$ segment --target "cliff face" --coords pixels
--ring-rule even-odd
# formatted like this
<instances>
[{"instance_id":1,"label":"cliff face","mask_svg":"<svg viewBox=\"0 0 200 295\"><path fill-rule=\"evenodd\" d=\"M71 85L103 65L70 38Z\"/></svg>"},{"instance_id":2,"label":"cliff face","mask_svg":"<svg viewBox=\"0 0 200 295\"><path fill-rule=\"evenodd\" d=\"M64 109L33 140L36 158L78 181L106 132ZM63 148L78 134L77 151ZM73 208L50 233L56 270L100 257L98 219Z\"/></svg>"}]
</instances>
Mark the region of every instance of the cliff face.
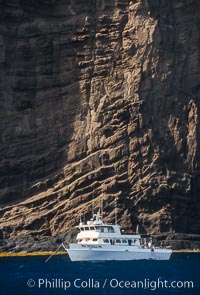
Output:
<instances>
[{"instance_id":1,"label":"cliff face","mask_svg":"<svg viewBox=\"0 0 200 295\"><path fill-rule=\"evenodd\" d=\"M103 195L106 209L109 213L106 220L114 221L114 204L116 198L117 202L119 220L122 225L135 228L138 222L141 231L155 233L171 231L189 233L200 233L200 156L199 152L200 85L200 29L199 25L200 11L200 4L198 0L165 0L161 1L97 0L84 1L18 0L0 0L0 7L0 144L0 205L0 223L1 237L32 234L53 235L66 231L78 222L79 216L89 216L92 204L97 208Z\"/></svg>"}]
</instances>

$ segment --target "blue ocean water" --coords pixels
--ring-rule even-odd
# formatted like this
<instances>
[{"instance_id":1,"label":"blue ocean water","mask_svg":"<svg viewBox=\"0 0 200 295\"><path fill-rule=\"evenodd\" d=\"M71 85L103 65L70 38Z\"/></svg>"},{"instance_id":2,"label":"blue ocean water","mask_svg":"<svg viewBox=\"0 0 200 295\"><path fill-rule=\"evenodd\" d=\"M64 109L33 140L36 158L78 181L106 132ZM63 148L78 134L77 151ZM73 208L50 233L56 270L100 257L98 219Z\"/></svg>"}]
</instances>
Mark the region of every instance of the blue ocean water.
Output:
<instances>
[{"instance_id":1,"label":"blue ocean water","mask_svg":"<svg viewBox=\"0 0 200 295\"><path fill-rule=\"evenodd\" d=\"M73 262L69 261L66 255L53 256L46 264L45 261L47 257L43 256L27 257L8 257L0 258L0 294L3 295L48 295L99 294L119 294L123 295L128 294L163 295L165 294L200 295L200 253L175 253L169 261L156 261L150 260L130 261L86 262Z\"/></svg>"}]
</instances>

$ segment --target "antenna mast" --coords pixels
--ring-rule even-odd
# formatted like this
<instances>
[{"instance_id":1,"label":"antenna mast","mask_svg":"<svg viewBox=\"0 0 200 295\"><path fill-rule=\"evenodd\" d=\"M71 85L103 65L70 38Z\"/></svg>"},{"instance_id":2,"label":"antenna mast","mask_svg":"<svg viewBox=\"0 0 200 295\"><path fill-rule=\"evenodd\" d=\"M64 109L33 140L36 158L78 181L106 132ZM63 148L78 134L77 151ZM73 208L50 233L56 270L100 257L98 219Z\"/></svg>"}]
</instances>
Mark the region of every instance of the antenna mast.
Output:
<instances>
[{"instance_id":1,"label":"antenna mast","mask_svg":"<svg viewBox=\"0 0 200 295\"><path fill-rule=\"evenodd\" d=\"M92 203L92 219L94 216L94 194L93 192Z\"/></svg>"},{"instance_id":2,"label":"antenna mast","mask_svg":"<svg viewBox=\"0 0 200 295\"><path fill-rule=\"evenodd\" d=\"M117 199L115 197L115 225L117 225Z\"/></svg>"},{"instance_id":3,"label":"antenna mast","mask_svg":"<svg viewBox=\"0 0 200 295\"><path fill-rule=\"evenodd\" d=\"M101 216L103 213L103 197L101 200Z\"/></svg>"},{"instance_id":4,"label":"antenna mast","mask_svg":"<svg viewBox=\"0 0 200 295\"><path fill-rule=\"evenodd\" d=\"M139 234L139 224L137 224L136 230L136 234Z\"/></svg>"}]
</instances>

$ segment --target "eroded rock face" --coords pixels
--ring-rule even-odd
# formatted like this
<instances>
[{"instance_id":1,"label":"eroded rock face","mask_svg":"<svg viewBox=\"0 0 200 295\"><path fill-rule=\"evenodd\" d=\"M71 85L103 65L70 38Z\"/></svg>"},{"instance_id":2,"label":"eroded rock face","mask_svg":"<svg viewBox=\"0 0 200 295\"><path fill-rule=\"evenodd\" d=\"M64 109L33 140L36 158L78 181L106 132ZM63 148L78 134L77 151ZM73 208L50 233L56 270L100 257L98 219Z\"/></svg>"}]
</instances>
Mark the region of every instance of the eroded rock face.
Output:
<instances>
[{"instance_id":1,"label":"eroded rock face","mask_svg":"<svg viewBox=\"0 0 200 295\"><path fill-rule=\"evenodd\" d=\"M41 235L55 235L68 230L77 223L80 216L89 217L93 202L95 208L99 207L101 198L103 197L108 221L114 221L114 204L117 199L118 220L123 226L135 228L138 222L141 232L155 233L169 232L200 233L200 203L199 199L200 185L199 129L200 29L198 20L200 16L200 3L196 0L131 1L127 0L93 0L87 1L1 0L0 5L1 20L0 25L0 142L1 167L0 180L0 221L1 237L32 234Z\"/></svg>"}]
</instances>

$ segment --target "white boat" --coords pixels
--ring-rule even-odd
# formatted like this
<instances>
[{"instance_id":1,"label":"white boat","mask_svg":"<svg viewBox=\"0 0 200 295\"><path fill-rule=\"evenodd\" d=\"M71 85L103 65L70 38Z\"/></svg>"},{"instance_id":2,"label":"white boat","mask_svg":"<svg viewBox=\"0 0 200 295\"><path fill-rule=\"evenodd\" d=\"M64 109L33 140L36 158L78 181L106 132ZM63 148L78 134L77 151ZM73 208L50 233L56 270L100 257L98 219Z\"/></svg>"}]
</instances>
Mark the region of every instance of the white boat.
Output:
<instances>
[{"instance_id":1,"label":"white boat","mask_svg":"<svg viewBox=\"0 0 200 295\"><path fill-rule=\"evenodd\" d=\"M126 234L121 232L120 226L116 224L114 225L103 222L102 215L99 210L97 214L93 214L93 218L85 224L81 221L77 227L80 230L76 238L77 243L63 244L63 246L67 252L72 262L73 261L93 261L120 260L137 260L142 259L165 260L169 260L172 253L171 249L164 248L154 247L151 242L145 243L144 242L140 234Z\"/></svg>"}]
</instances>

